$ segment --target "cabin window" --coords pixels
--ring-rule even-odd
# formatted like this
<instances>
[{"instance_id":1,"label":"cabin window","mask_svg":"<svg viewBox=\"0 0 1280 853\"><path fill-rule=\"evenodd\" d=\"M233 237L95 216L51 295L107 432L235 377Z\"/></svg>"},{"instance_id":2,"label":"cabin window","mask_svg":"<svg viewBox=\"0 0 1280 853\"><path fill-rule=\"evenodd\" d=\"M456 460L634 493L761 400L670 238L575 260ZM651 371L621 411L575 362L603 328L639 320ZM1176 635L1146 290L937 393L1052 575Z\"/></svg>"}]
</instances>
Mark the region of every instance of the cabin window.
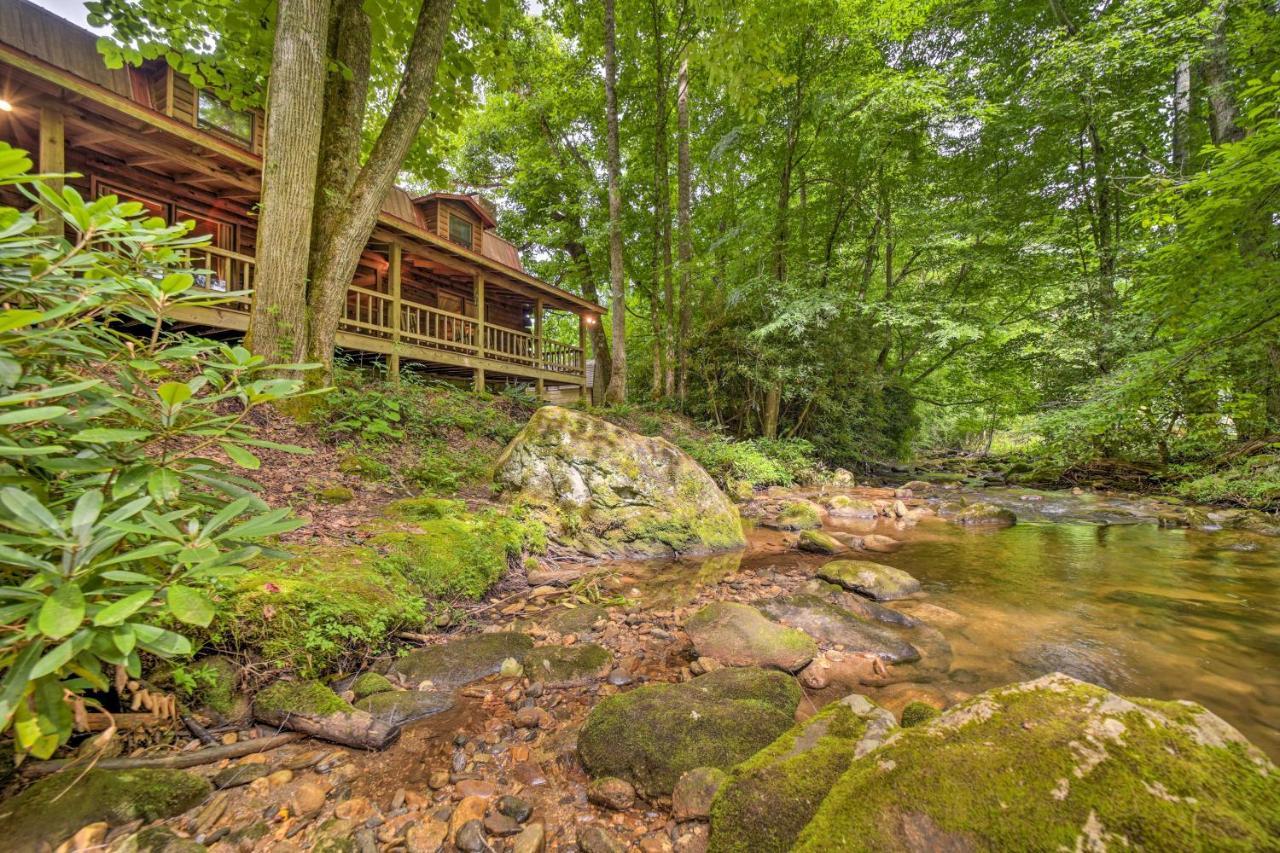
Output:
<instances>
[{"instance_id":1,"label":"cabin window","mask_svg":"<svg viewBox=\"0 0 1280 853\"><path fill-rule=\"evenodd\" d=\"M449 218L449 239L453 242L471 248L473 244L473 226L471 222L461 217L451 214Z\"/></svg>"},{"instance_id":2,"label":"cabin window","mask_svg":"<svg viewBox=\"0 0 1280 853\"><path fill-rule=\"evenodd\" d=\"M229 104L207 91L201 90L198 95L197 124L201 127L226 134L247 143L252 140L253 118L251 112L233 109Z\"/></svg>"}]
</instances>

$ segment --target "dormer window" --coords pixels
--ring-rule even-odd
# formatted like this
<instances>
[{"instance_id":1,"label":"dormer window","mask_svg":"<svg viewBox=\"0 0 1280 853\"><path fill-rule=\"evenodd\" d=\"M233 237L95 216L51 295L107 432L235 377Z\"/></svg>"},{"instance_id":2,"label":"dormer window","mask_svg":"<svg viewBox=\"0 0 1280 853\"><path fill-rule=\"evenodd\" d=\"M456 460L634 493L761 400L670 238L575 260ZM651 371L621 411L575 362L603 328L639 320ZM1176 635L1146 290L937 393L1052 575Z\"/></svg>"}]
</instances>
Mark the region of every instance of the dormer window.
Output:
<instances>
[{"instance_id":1,"label":"dormer window","mask_svg":"<svg viewBox=\"0 0 1280 853\"><path fill-rule=\"evenodd\" d=\"M470 249L473 245L473 224L464 218L450 213L449 222L449 240Z\"/></svg>"},{"instance_id":2,"label":"dormer window","mask_svg":"<svg viewBox=\"0 0 1280 853\"><path fill-rule=\"evenodd\" d=\"M199 127L224 134L246 143L251 143L253 128L253 116L249 111L236 110L207 90L200 90L198 94L197 123Z\"/></svg>"}]
</instances>

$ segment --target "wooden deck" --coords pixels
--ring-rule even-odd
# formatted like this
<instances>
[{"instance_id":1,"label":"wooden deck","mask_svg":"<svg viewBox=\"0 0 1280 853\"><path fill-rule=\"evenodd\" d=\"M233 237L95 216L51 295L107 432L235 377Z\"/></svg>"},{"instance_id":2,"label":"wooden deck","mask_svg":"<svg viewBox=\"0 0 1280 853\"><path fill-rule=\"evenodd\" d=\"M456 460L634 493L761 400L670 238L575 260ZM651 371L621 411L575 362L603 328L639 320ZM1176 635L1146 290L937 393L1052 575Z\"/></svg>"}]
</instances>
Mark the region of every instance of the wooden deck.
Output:
<instances>
[{"instance_id":1,"label":"wooden deck","mask_svg":"<svg viewBox=\"0 0 1280 853\"><path fill-rule=\"evenodd\" d=\"M541 334L544 306L536 299L533 334L483 321L486 289L480 283L477 296L478 316L472 317L406 299L399 293L402 250L393 244L389 293L351 284L336 343L341 348L388 356L395 370L401 358L473 370L478 387L484 383L488 375L506 375L534 380L541 395L545 383L583 386L586 374L582 327L579 331L579 345L570 345ZM254 257L207 246L191 253L198 286L212 293L252 290L256 268ZM174 310L171 318L184 323L242 332L248 328L250 304L241 300L231 300L217 307L185 307Z\"/></svg>"}]
</instances>

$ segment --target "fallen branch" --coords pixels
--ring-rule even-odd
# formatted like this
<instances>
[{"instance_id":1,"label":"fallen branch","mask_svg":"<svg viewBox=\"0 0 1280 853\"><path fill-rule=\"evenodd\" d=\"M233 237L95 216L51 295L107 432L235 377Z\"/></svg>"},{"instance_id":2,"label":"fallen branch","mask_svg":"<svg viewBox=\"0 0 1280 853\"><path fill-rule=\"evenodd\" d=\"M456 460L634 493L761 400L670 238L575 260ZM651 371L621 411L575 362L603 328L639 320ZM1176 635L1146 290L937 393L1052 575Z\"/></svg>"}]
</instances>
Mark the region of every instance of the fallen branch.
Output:
<instances>
[{"instance_id":1,"label":"fallen branch","mask_svg":"<svg viewBox=\"0 0 1280 853\"><path fill-rule=\"evenodd\" d=\"M179 769L197 766L271 750L302 739L307 735L300 732L287 732L239 742L230 745L211 747L194 752L150 758L122 758L102 759L94 765L96 769L111 770L152 769ZM78 765L79 759L61 759L24 764L23 771L31 775L44 776Z\"/></svg>"}]
</instances>

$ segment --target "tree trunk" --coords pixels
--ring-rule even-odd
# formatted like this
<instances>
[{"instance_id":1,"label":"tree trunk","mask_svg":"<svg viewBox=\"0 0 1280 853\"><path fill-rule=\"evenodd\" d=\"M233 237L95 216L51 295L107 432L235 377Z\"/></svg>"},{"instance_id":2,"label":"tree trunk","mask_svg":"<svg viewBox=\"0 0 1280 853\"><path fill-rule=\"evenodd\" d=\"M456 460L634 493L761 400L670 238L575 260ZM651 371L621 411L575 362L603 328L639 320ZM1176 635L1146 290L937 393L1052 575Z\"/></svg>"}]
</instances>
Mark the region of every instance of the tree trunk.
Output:
<instances>
[{"instance_id":1,"label":"tree trunk","mask_svg":"<svg viewBox=\"0 0 1280 853\"><path fill-rule=\"evenodd\" d=\"M308 378L311 385L327 383L331 377L336 334L349 286L363 248L372 233L377 217L429 108L437 70L455 0L424 0L405 64L405 69L392 108L367 160L355 178L342 204L342 214L317 233L317 252L313 261L309 317L311 329L308 358L324 365L323 374Z\"/></svg>"},{"instance_id":2,"label":"tree trunk","mask_svg":"<svg viewBox=\"0 0 1280 853\"><path fill-rule=\"evenodd\" d=\"M1191 69L1189 59L1183 58L1179 60L1175 71L1171 143L1171 157L1174 174L1180 177L1186 175L1189 170L1189 158L1190 144L1189 140L1191 99Z\"/></svg>"},{"instance_id":3,"label":"tree trunk","mask_svg":"<svg viewBox=\"0 0 1280 853\"><path fill-rule=\"evenodd\" d=\"M330 9L329 0L280 0L266 110L266 141L261 192L257 259L258 275L246 339L247 348L271 362L303 362L310 344L307 333L307 281L319 151L322 133L327 39Z\"/></svg>"},{"instance_id":4,"label":"tree trunk","mask_svg":"<svg viewBox=\"0 0 1280 853\"><path fill-rule=\"evenodd\" d=\"M691 217L691 162L689 140L688 88L688 58L681 61L677 86L677 142L679 257L680 277L678 299L679 320L675 338L676 362L676 394L683 405L687 395L688 375L687 352L692 310L690 290L693 255Z\"/></svg>"},{"instance_id":5,"label":"tree trunk","mask_svg":"<svg viewBox=\"0 0 1280 853\"><path fill-rule=\"evenodd\" d=\"M777 382L768 386L766 390L762 420L762 433L764 438L773 439L777 438L780 415L781 390Z\"/></svg>"},{"instance_id":6,"label":"tree trunk","mask_svg":"<svg viewBox=\"0 0 1280 853\"><path fill-rule=\"evenodd\" d=\"M589 326L589 334L595 365L591 395L592 405L604 404L605 392L612 373L612 363L608 338L601 323L594 323ZM566 242L566 250L581 274L581 291L584 298L599 304L599 299L589 254L581 238ZM580 237L582 232L580 221L576 225Z\"/></svg>"},{"instance_id":7,"label":"tree trunk","mask_svg":"<svg viewBox=\"0 0 1280 853\"><path fill-rule=\"evenodd\" d=\"M1212 142L1216 145L1237 141L1244 137L1244 131L1237 123L1237 114L1235 101L1231 86L1232 73L1227 38L1229 0L1222 0L1214 10L1213 19L1214 23L1208 53L1203 72L1206 93L1210 108L1210 129Z\"/></svg>"},{"instance_id":8,"label":"tree trunk","mask_svg":"<svg viewBox=\"0 0 1280 853\"><path fill-rule=\"evenodd\" d=\"M626 398L626 358L625 325L626 297L623 273L623 252L621 228L620 165L618 115L616 97L615 0L604 0L605 98L606 102L610 280L611 290L611 316L613 347L613 368L605 398L610 403L623 403Z\"/></svg>"},{"instance_id":9,"label":"tree trunk","mask_svg":"<svg viewBox=\"0 0 1280 853\"><path fill-rule=\"evenodd\" d=\"M670 206L668 130L669 104L669 79L660 0L650 0L652 17L655 84L654 173L653 268L653 291L655 303L651 311L654 323L654 385L652 391L654 398L674 394L674 364L669 352L672 345L674 290L672 263L672 235Z\"/></svg>"}]
</instances>

